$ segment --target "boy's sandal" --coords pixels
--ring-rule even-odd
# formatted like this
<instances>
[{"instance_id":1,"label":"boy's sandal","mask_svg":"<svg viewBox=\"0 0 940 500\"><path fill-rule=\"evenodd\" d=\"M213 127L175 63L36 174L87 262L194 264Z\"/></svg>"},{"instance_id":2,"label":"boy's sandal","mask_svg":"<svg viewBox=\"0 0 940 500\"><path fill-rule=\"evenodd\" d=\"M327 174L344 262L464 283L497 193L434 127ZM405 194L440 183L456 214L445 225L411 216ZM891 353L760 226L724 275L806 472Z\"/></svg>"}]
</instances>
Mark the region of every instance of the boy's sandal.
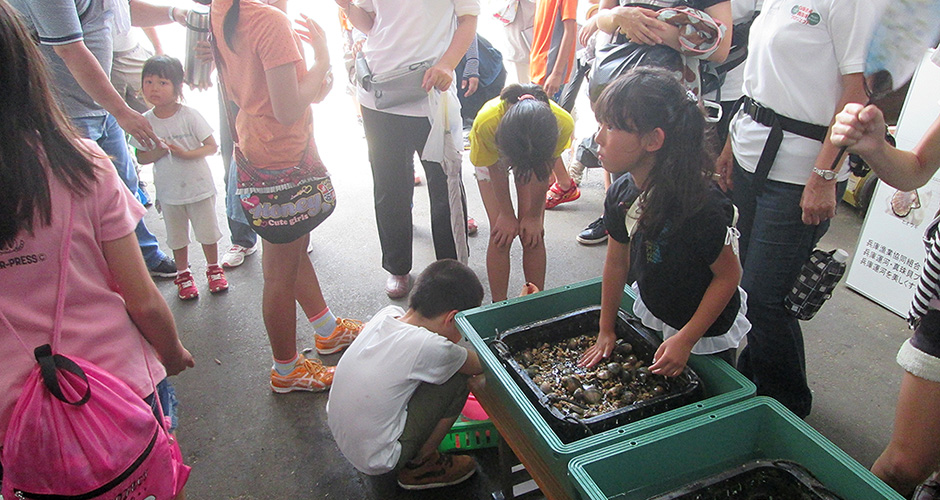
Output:
<instances>
[{"instance_id":1,"label":"boy's sandal","mask_svg":"<svg viewBox=\"0 0 940 500\"><path fill-rule=\"evenodd\" d=\"M919 197L917 190L911 191L902 191L898 190L892 197L890 201L892 211L894 215L900 218L904 218L908 216L912 210L921 208Z\"/></svg>"}]
</instances>

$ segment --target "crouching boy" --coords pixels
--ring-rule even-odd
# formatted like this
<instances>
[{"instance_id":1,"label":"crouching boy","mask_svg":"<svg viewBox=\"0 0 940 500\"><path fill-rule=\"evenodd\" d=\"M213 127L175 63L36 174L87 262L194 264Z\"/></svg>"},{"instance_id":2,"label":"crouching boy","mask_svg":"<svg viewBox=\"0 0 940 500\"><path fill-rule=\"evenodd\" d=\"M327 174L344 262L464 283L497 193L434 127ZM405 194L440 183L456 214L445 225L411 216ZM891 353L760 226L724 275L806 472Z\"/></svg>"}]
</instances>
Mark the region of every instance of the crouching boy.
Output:
<instances>
[{"instance_id":1,"label":"crouching boy","mask_svg":"<svg viewBox=\"0 0 940 500\"><path fill-rule=\"evenodd\" d=\"M327 407L329 427L341 452L361 472L371 475L397 471L399 485L406 489L426 489L457 484L471 477L476 469L476 461L468 455L441 455L437 449L459 415L468 395L468 377L482 372L478 355L457 344L461 337L454 322L458 311L480 306L484 292L480 281L470 268L454 260L439 260L426 268L417 279L406 312L397 306L389 306L378 312L352 343L337 365Z\"/></svg>"}]
</instances>

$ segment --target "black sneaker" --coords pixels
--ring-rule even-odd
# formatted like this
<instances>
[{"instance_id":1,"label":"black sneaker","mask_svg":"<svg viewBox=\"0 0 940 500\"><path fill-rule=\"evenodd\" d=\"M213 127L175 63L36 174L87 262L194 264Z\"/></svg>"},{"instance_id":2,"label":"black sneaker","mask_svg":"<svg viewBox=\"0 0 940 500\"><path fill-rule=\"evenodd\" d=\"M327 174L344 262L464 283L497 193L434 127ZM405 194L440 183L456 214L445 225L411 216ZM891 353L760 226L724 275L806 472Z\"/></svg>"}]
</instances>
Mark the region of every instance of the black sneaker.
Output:
<instances>
[{"instance_id":1,"label":"black sneaker","mask_svg":"<svg viewBox=\"0 0 940 500\"><path fill-rule=\"evenodd\" d=\"M170 257L164 254L160 261L153 267L149 269L151 276L155 277L170 278L175 278L177 275L177 271L175 261Z\"/></svg>"},{"instance_id":2,"label":"black sneaker","mask_svg":"<svg viewBox=\"0 0 940 500\"><path fill-rule=\"evenodd\" d=\"M579 243L586 245L592 245L605 242L608 238L608 233L604 224L603 217L600 217L585 228L576 238Z\"/></svg>"}]
</instances>

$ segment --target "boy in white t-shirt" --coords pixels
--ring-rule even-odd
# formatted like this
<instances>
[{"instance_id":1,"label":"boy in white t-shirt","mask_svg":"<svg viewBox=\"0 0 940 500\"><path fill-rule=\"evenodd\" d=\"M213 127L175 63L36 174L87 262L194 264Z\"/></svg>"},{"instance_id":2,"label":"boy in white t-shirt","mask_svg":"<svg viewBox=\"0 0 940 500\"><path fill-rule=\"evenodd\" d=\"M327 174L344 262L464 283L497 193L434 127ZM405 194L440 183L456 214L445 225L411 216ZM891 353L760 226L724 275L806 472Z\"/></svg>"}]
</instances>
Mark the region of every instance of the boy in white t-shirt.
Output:
<instances>
[{"instance_id":1,"label":"boy in white t-shirt","mask_svg":"<svg viewBox=\"0 0 940 500\"><path fill-rule=\"evenodd\" d=\"M361 472L374 476L397 470L399 485L406 489L426 489L457 484L472 476L476 469L476 460L467 455L442 455L436 450L459 415L468 395L467 377L482 373L482 368L477 354L456 343L462 338L456 327L455 318L457 312L481 305L484 292L479 280L471 269L455 260L445 259L431 264L418 277L411 295L407 312L396 306L385 307L369 321L338 363L327 407L329 427L341 452Z\"/></svg>"},{"instance_id":2,"label":"boy in white t-shirt","mask_svg":"<svg viewBox=\"0 0 940 500\"><path fill-rule=\"evenodd\" d=\"M154 163L154 181L158 206L164 215L167 231L167 244L173 251L177 269L178 296L182 301L198 298L198 290L188 264L189 226L191 221L196 238L202 245L207 263L207 275L210 292L215 293L227 290L228 284L222 267L218 265L218 242L221 238L215 211L215 188L206 158L216 152L218 147L212 135L212 129L198 111L180 103L184 71L179 60L168 56L156 56L147 60L142 71L142 88L145 99L155 107L143 114L152 125L155 133L161 140L153 150L147 150L133 138L131 144L137 148L137 158L140 164Z\"/></svg>"}]
</instances>

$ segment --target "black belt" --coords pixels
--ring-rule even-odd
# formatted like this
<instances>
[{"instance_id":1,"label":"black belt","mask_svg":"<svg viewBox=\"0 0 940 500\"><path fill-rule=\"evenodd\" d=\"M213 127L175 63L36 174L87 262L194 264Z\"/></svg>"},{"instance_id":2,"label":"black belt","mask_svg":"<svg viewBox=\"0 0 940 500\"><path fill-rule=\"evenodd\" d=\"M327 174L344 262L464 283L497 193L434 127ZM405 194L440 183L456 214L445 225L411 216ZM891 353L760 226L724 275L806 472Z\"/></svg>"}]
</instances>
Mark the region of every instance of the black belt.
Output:
<instances>
[{"instance_id":1,"label":"black belt","mask_svg":"<svg viewBox=\"0 0 940 500\"><path fill-rule=\"evenodd\" d=\"M736 102L732 111L732 117L740 108L755 121L763 125L772 128L761 154L754 174L753 189L754 196L759 195L775 160L785 131L813 140L824 142L829 127L805 122L780 115L770 108L762 105L748 96L744 96Z\"/></svg>"}]
</instances>

